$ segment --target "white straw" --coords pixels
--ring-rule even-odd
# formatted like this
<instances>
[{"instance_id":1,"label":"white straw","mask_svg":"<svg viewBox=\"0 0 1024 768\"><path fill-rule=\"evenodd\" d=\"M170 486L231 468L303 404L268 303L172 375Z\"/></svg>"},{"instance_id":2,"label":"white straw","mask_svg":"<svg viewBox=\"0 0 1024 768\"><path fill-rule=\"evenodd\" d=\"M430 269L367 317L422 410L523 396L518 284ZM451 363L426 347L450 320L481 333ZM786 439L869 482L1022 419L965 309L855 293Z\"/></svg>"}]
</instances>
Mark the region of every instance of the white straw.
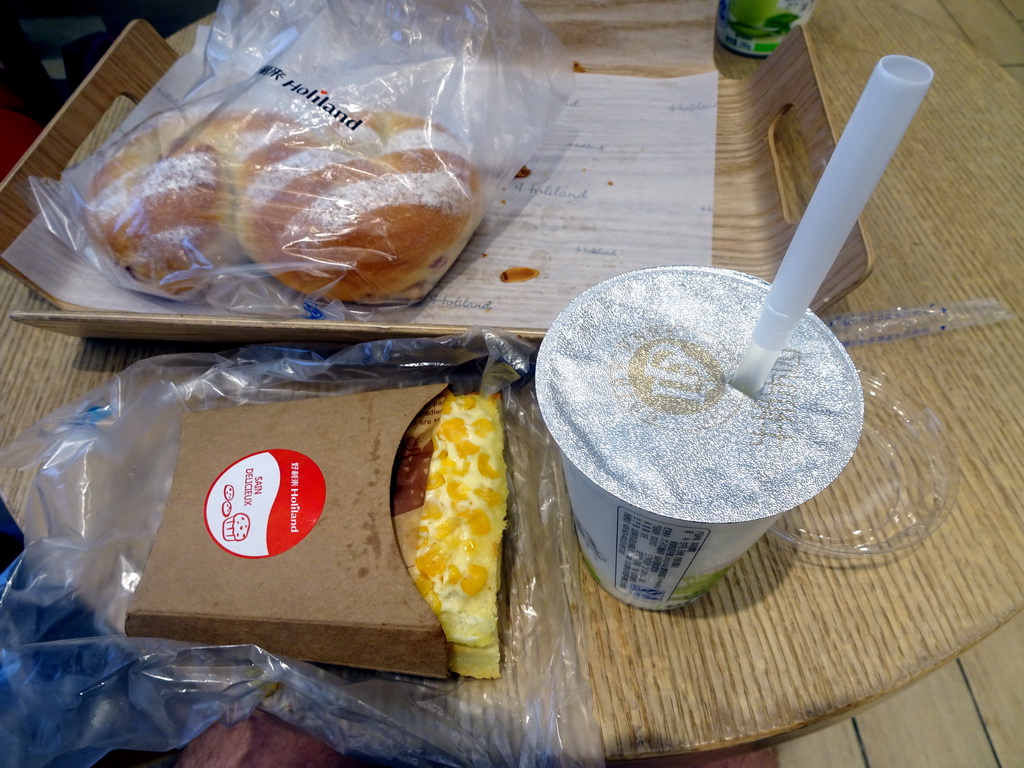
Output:
<instances>
[{"instance_id":1,"label":"white straw","mask_svg":"<svg viewBox=\"0 0 1024 768\"><path fill-rule=\"evenodd\" d=\"M806 312L891 158L932 82L933 73L930 67L915 58L891 54L880 59L867 84L804 213L773 283L747 349L731 382L733 387L751 396L757 395L765 384L779 354L785 347L793 330Z\"/></svg>"}]
</instances>

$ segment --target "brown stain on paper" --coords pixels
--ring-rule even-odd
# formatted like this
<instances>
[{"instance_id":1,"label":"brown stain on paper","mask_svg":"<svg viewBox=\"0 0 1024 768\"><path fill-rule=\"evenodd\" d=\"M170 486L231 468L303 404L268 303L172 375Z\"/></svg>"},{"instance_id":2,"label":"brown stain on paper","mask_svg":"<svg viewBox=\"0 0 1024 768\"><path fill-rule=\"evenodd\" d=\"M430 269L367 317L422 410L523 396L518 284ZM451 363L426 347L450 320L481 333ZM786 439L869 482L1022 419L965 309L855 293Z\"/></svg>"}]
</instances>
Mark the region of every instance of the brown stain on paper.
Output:
<instances>
[{"instance_id":1,"label":"brown stain on paper","mask_svg":"<svg viewBox=\"0 0 1024 768\"><path fill-rule=\"evenodd\" d=\"M501 273L500 280L505 283L516 282L524 282L535 278L539 276L540 272L534 268L524 267L510 267Z\"/></svg>"}]
</instances>

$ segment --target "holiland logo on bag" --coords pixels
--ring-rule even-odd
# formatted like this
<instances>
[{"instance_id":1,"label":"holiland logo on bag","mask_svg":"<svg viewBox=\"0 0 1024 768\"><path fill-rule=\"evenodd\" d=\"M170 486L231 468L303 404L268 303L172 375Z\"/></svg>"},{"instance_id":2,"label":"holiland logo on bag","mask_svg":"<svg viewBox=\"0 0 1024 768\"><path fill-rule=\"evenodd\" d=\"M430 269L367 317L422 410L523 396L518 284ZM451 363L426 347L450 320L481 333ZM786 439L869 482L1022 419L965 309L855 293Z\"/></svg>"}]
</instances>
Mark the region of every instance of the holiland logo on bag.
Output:
<instances>
[{"instance_id":1,"label":"holiland logo on bag","mask_svg":"<svg viewBox=\"0 0 1024 768\"><path fill-rule=\"evenodd\" d=\"M261 68L257 74L268 77L272 77L276 83L282 87L289 89L297 95L304 97L307 101L325 111L343 125L354 131L363 123L362 119L356 119L329 100L329 94L327 90L309 86L290 78L279 68L269 65Z\"/></svg>"},{"instance_id":2,"label":"holiland logo on bag","mask_svg":"<svg viewBox=\"0 0 1024 768\"><path fill-rule=\"evenodd\" d=\"M222 471L210 487L205 500L204 511L207 530L217 544L231 554L248 558L270 557L287 551L307 536L319 520L323 511L326 495L325 479L318 465L303 453L285 449L271 449L243 457Z\"/></svg>"}]
</instances>

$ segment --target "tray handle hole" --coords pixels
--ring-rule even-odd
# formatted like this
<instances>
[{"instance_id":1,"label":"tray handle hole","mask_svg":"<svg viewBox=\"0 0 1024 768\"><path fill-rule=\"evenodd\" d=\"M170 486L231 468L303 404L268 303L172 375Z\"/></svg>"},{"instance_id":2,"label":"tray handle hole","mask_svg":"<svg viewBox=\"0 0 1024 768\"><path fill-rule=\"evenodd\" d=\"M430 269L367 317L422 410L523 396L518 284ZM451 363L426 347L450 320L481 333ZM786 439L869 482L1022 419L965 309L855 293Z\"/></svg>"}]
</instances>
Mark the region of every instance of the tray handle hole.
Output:
<instances>
[{"instance_id":1,"label":"tray handle hole","mask_svg":"<svg viewBox=\"0 0 1024 768\"><path fill-rule=\"evenodd\" d=\"M806 140L797 113L792 104L787 104L771 122L768 129L768 141L773 162L783 215L786 222L794 224L800 220L814 190L815 180L811 167Z\"/></svg>"}]
</instances>

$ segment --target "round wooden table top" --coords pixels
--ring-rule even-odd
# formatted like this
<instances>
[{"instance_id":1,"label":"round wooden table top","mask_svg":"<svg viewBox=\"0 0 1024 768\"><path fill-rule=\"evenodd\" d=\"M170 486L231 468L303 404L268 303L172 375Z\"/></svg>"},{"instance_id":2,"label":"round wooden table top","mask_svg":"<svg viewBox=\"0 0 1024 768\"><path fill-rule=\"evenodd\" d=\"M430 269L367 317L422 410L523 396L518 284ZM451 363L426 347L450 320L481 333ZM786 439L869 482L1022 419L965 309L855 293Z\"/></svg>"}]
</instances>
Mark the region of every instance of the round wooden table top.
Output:
<instances>
[{"instance_id":1,"label":"round wooden table top","mask_svg":"<svg viewBox=\"0 0 1024 768\"><path fill-rule=\"evenodd\" d=\"M1023 91L1004 71L961 42L928 28L915 16L875 0L819 0L807 34L825 104L836 127L844 125L873 66L880 56L896 52L922 58L935 69L935 83L863 215L861 225L875 260L870 277L829 311L871 311L994 297L1015 315L1003 322L850 349L856 364L898 382L907 400L933 411L958 456L959 486L947 520L926 541L896 554L848 558L808 556L768 536L753 548L706 596L687 608L661 613L632 609L604 593L579 566L573 586L579 639L589 667L606 753L612 760L644 759L644 765L680 765L799 734L877 701L956 656L1004 623L1024 606L1024 529L1020 523L1024 482L1024 425L1017 409L1024 400L1024 285L1018 264L1024 250ZM0 277L0 382L5 414L0 433L2 444L41 417L145 356L187 348L185 344L75 338L12 322L6 317L12 309L48 309L47 302L7 274ZM661 56L695 4L652 0L622 5L545 0L528 4L558 32L581 62L631 74L671 74L684 64ZM15 508L26 492L26 477L4 472L0 483ZM725 75L749 73L755 63L720 54L719 65ZM696 4L705 23L712 1Z\"/></svg>"}]
</instances>

